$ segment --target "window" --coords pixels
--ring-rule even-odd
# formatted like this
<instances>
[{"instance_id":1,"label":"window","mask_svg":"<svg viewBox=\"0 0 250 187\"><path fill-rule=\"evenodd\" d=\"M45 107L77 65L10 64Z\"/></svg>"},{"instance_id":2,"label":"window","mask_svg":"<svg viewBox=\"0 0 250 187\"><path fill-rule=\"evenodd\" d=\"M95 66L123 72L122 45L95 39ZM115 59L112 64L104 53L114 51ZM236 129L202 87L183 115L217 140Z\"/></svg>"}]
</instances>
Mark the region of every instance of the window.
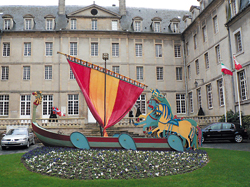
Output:
<instances>
[{"instance_id":1,"label":"window","mask_svg":"<svg viewBox=\"0 0 250 187\"><path fill-rule=\"evenodd\" d=\"M156 70L157 80L163 80L163 67L156 67Z\"/></svg>"},{"instance_id":2,"label":"window","mask_svg":"<svg viewBox=\"0 0 250 187\"><path fill-rule=\"evenodd\" d=\"M194 49L197 49L197 37L196 33L193 37L194 43Z\"/></svg>"},{"instance_id":3,"label":"window","mask_svg":"<svg viewBox=\"0 0 250 187\"><path fill-rule=\"evenodd\" d=\"M177 67L176 70L176 80L182 80L182 67Z\"/></svg>"},{"instance_id":4,"label":"window","mask_svg":"<svg viewBox=\"0 0 250 187\"><path fill-rule=\"evenodd\" d=\"M134 29L136 32L140 32L141 30L141 21L135 21L135 25Z\"/></svg>"},{"instance_id":5,"label":"window","mask_svg":"<svg viewBox=\"0 0 250 187\"><path fill-rule=\"evenodd\" d=\"M224 106L224 102L223 87L223 79L221 79L217 81L218 90L219 102L219 106Z\"/></svg>"},{"instance_id":6,"label":"window","mask_svg":"<svg viewBox=\"0 0 250 187\"><path fill-rule=\"evenodd\" d=\"M234 34L235 38L236 52L238 53L243 51L242 43L241 32L240 30Z\"/></svg>"},{"instance_id":7,"label":"window","mask_svg":"<svg viewBox=\"0 0 250 187\"><path fill-rule=\"evenodd\" d=\"M213 16L213 20L214 32L215 34L219 32L218 21L218 19L216 15L214 18Z\"/></svg>"},{"instance_id":8,"label":"window","mask_svg":"<svg viewBox=\"0 0 250 187\"><path fill-rule=\"evenodd\" d=\"M8 80L9 76L9 67L7 66L2 66L2 80Z\"/></svg>"},{"instance_id":9,"label":"window","mask_svg":"<svg viewBox=\"0 0 250 187\"><path fill-rule=\"evenodd\" d=\"M53 43L51 42L47 42L45 43L46 45L46 56L52 56Z\"/></svg>"},{"instance_id":10,"label":"window","mask_svg":"<svg viewBox=\"0 0 250 187\"><path fill-rule=\"evenodd\" d=\"M143 67L141 66L137 66L139 67L136 67L137 76L137 80L143 80Z\"/></svg>"},{"instance_id":11,"label":"window","mask_svg":"<svg viewBox=\"0 0 250 187\"><path fill-rule=\"evenodd\" d=\"M119 57L119 43L112 43L112 56L115 57Z\"/></svg>"},{"instance_id":12,"label":"window","mask_svg":"<svg viewBox=\"0 0 250 187\"><path fill-rule=\"evenodd\" d=\"M42 102L43 110L42 108L43 114L43 116L49 117L50 113L51 115L53 104L53 95L43 95Z\"/></svg>"},{"instance_id":13,"label":"window","mask_svg":"<svg viewBox=\"0 0 250 187\"><path fill-rule=\"evenodd\" d=\"M117 20L113 20L112 23L112 30L118 30L118 21Z\"/></svg>"},{"instance_id":14,"label":"window","mask_svg":"<svg viewBox=\"0 0 250 187\"><path fill-rule=\"evenodd\" d=\"M79 100L78 96L79 98L78 94L72 94L68 95L68 114L71 115L78 115L79 113Z\"/></svg>"},{"instance_id":15,"label":"window","mask_svg":"<svg viewBox=\"0 0 250 187\"><path fill-rule=\"evenodd\" d=\"M189 44L190 43L186 42L186 54L188 57L189 53Z\"/></svg>"},{"instance_id":16,"label":"window","mask_svg":"<svg viewBox=\"0 0 250 187\"><path fill-rule=\"evenodd\" d=\"M175 33L179 33L179 30L178 23L173 23L173 32Z\"/></svg>"},{"instance_id":17,"label":"window","mask_svg":"<svg viewBox=\"0 0 250 187\"><path fill-rule=\"evenodd\" d=\"M218 45L215 47L216 55L216 62L219 63L221 62L220 49L220 45Z\"/></svg>"},{"instance_id":18,"label":"window","mask_svg":"<svg viewBox=\"0 0 250 187\"><path fill-rule=\"evenodd\" d=\"M9 95L0 95L0 116L8 116L9 114Z\"/></svg>"},{"instance_id":19,"label":"window","mask_svg":"<svg viewBox=\"0 0 250 187\"><path fill-rule=\"evenodd\" d=\"M205 61L205 65L206 69L209 69L209 60L208 53L205 53L204 56Z\"/></svg>"},{"instance_id":20,"label":"window","mask_svg":"<svg viewBox=\"0 0 250 187\"><path fill-rule=\"evenodd\" d=\"M211 109L213 108L213 104L212 101L213 103L212 92L212 88L211 84L210 84L206 86L207 94L207 100L208 108Z\"/></svg>"},{"instance_id":21,"label":"window","mask_svg":"<svg viewBox=\"0 0 250 187\"><path fill-rule=\"evenodd\" d=\"M197 100L198 108L201 108L202 105L201 100L201 88L197 89Z\"/></svg>"},{"instance_id":22,"label":"window","mask_svg":"<svg viewBox=\"0 0 250 187\"><path fill-rule=\"evenodd\" d=\"M191 69L189 64L187 67L187 75L188 79L191 79Z\"/></svg>"},{"instance_id":23,"label":"window","mask_svg":"<svg viewBox=\"0 0 250 187\"><path fill-rule=\"evenodd\" d=\"M46 19L46 30L53 30L53 20L51 19Z\"/></svg>"},{"instance_id":24,"label":"window","mask_svg":"<svg viewBox=\"0 0 250 187\"><path fill-rule=\"evenodd\" d=\"M4 19L4 30L10 30L11 28L11 19Z\"/></svg>"},{"instance_id":25,"label":"window","mask_svg":"<svg viewBox=\"0 0 250 187\"><path fill-rule=\"evenodd\" d=\"M75 77L71 68L70 69L70 77L71 81L73 79L75 79Z\"/></svg>"},{"instance_id":26,"label":"window","mask_svg":"<svg viewBox=\"0 0 250 187\"><path fill-rule=\"evenodd\" d=\"M154 32L160 32L161 31L160 26L160 22L154 22Z\"/></svg>"},{"instance_id":27,"label":"window","mask_svg":"<svg viewBox=\"0 0 250 187\"><path fill-rule=\"evenodd\" d=\"M45 66L45 80L51 80L52 78L52 66Z\"/></svg>"},{"instance_id":28,"label":"window","mask_svg":"<svg viewBox=\"0 0 250 187\"><path fill-rule=\"evenodd\" d=\"M21 105L20 103L21 108L20 113L21 111L21 117L29 117L30 115L31 98L31 96L29 95L21 95Z\"/></svg>"},{"instance_id":29,"label":"window","mask_svg":"<svg viewBox=\"0 0 250 187\"><path fill-rule=\"evenodd\" d=\"M162 44L156 44L155 47L156 57L162 57Z\"/></svg>"},{"instance_id":30,"label":"window","mask_svg":"<svg viewBox=\"0 0 250 187\"><path fill-rule=\"evenodd\" d=\"M235 0L231 0L231 9L232 17L236 15L237 13L237 8L236 1Z\"/></svg>"},{"instance_id":31,"label":"window","mask_svg":"<svg viewBox=\"0 0 250 187\"><path fill-rule=\"evenodd\" d=\"M191 113L195 112L194 111L193 104L193 95L191 91L188 95L189 95L189 108Z\"/></svg>"},{"instance_id":32,"label":"window","mask_svg":"<svg viewBox=\"0 0 250 187\"><path fill-rule=\"evenodd\" d=\"M25 30L31 30L32 28L32 19L25 19Z\"/></svg>"},{"instance_id":33,"label":"window","mask_svg":"<svg viewBox=\"0 0 250 187\"><path fill-rule=\"evenodd\" d=\"M97 30L97 20L92 20L92 30Z\"/></svg>"},{"instance_id":34,"label":"window","mask_svg":"<svg viewBox=\"0 0 250 187\"><path fill-rule=\"evenodd\" d=\"M181 57L181 49L180 51L181 47L180 45L175 45L174 47L175 55L176 59L177 58Z\"/></svg>"},{"instance_id":35,"label":"window","mask_svg":"<svg viewBox=\"0 0 250 187\"><path fill-rule=\"evenodd\" d=\"M176 105L177 113L180 114L184 114L186 112L185 101L185 94L176 94Z\"/></svg>"},{"instance_id":36,"label":"window","mask_svg":"<svg viewBox=\"0 0 250 187\"><path fill-rule=\"evenodd\" d=\"M70 55L75 56L77 56L77 42L70 42Z\"/></svg>"},{"instance_id":37,"label":"window","mask_svg":"<svg viewBox=\"0 0 250 187\"><path fill-rule=\"evenodd\" d=\"M118 66L112 66L112 71L119 74L120 72L120 67Z\"/></svg>"},{"instance_id":38,"label":"window","mask_svg":"<svg viewBox=\"0 0 250 187\"><path fill-rule=\"evenodd\" d=\"M4 57L9 56L10 56L10 43L3 43L3 56L6 56Z\"/></svg>"},{"instance_id":39,"label":"window","mask_svg":"<svg viewBox=\"0 0 250 187\"><path fill-rule=\"evenodd\" d=\"M200 3L201 12L205 7L205 3L204 0L201 0Z\"/></svg>"},{"instance_id":40,"label":"window","mask_svg":"<svg viewBox=\"0 0 250 187\"><path fill-rule=\"evenodd\" d=\"M205 25L202 29L203 35L203 42L207 42L207 30Z\"/></svg>"},{"instance_id":41,"label":"window","mask_svg":"<svg viewBox=\"0 0 250 187\"><path fill-rule=\"evenodd\" d=\"M196 71L196 75L199 75L199 60L197 60L199 59L195 60Z\"/></svg>"},{"instance_id":42,"label":"window","mask_svg":"<svg viewBox=\"0 0 250 187\"><path fill-rule=\"evenodd\" d=\"M98 43L91 43L91 56L98 56Z\"/></svg>"},{"instance_id":43,"label":"window","mask_svg":"<svg viewBox=\"0 0 250 187\"><path fill-rule=\"evenodd\" d=\"M246 77L245 70L238 72L239 82L239 88L240 96L241 100L247 100L247 90Z\"/></svg>"},{"instance_id":44,"label":"window","mask_svg":"<svg viewBox=\"0 0 250 187\"><path fill-rule=\"evenodd\" d=\"M71 19L70 24L70 29L72 30L76 30L76 19Z\"/></svg>"},{"instance_id":45,"label":"window","mask_svg":"<svg viewBox=\"0 0 250 187\"><path fill-rule=\"evenodd\" d=\"M146 95L145 94L141 94L137 100L136 103L140 110L142 114L145 114L146 112Z\"/></svg>"},{"instance_id":46,"label":"window","mask_svg":"<svg viewBox=\"0 0 250 187\"><path fill-rule=\"evenodd\" d=\"M141 57L142 55L142 44L135 44L136 57Z\"/></svg>"},{"instance_id":47,"label":"window","mask_svg":"<svg viewBox=\"0 0 250 187\"><path fill-rule=\"evenodd\" d=\"M30 80L30 66L23 66L23 80Z\"/></svg>"},{"instance_id":48,"label":"window","mask_svg":"<svg viewBox=\"0 0 250 187\"><path fill-rule=\"evenodd\" d=\"M25 43L24 44L24 56L31 56L31 43L29 42Z\"/></svg>"}]
</instances>

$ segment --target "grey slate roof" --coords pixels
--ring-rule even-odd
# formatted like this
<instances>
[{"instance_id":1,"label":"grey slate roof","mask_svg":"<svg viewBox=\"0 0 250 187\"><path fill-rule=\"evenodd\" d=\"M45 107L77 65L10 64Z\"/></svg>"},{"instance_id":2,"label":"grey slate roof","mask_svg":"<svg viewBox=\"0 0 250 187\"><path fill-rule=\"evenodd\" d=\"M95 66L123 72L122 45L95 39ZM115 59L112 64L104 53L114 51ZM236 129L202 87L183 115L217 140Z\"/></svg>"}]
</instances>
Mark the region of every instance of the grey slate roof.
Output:
<instances>
[{"instance_id":1,"label":"grey slate roof","mask_svg":"<svg viewBox=\"0 0 250 187\"><path fill-rule=\"evenodd\" d=\"M12 16L15 23L14 26L13 31L24 31L24 22L23 15L30 14L34 16L35 25L33 30L38 31L45 31L45 15L51 15L55 16L56 26L55 30L59 30L65 28L67 25L67 20L66 15L57 15L58 10L58 6L25 6L20 5L16 6L0 6L0 12L4 13L0 17L0 28L2 31L3 25L3 21L2 16L8 14ZM124 30L133 31L131 26L132 22L132 18L138 16L143 19L142 26L142 32L153 32L150 26L152 22L151 20L155 17L160 17L162 20L162 33L171 33L168 27L171 19L179 17L181 21L180 22L180 31L182 32L184 29L184 23L181 19L184 15L190 13L187 11L178 10L158 9L142 8L138 8L126 7L127 15L122 17L121 22L122 29ZM65 8L66 14L68 14L83 8L87 6L66 6ZM119 14L119 7L102 7L115 13Z\"/></svg>"}]
</instances>

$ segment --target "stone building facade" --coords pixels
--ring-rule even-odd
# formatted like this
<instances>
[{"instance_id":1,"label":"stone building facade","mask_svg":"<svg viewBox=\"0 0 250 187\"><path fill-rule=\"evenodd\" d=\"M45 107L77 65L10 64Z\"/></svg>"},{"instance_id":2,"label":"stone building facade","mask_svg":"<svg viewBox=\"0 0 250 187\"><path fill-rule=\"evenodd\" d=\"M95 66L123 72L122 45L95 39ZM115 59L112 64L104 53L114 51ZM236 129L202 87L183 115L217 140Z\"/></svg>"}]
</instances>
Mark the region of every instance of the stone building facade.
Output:
<instances>
[{"instance_id":1,"label":"stone building facade","mask_svg":"<svg viewBox=\"0 0 250 187\"><path fill-rule=\"evenodd\" d=\"M236 54L236 58L243 66L242 71L234 72L234 76L223 76L226 85L225 92L227 109L237 110L237 103L235 79L237 73L241 78L244 70L245 80L240 85L242 91L245 85L245 91L241 97L242 111L246 114L250 114L249 107L249 94L247 90L249 83L247 76L249 72L250 55L247 50L249 43L246 34L249 30L249 12L249 1L234 1L238 5L236 15L228 14L233 1L216 0L210 1L200 1L201 7L191 6L190 11L184 11L160 9L134 8L126 7L126 0L119 0L119 6L103 7L94 4L85 7L77 6L65 6L65 0L59 0L58 6L1 6L0 43L1 47L0 64L1 68L0 95L0 118L6 119L11 118L18 118L27 119L31 118L32 103L33 99L30 93L40 89L44 94L42 107L38 107L37 118L49 118L52 106L57 106L68 118L83 117L88 117L89 113L86 103L67 62L64 56L57 54L57 50L98 65L104 66L104 61L101 53L109 53L109 59L107 63L107 68L148 85L148 87L138 99L137 103L140 107L143 113L147 113L146 102L151 97L150 88L159 89L168 99L172 106L173 113L179 116L196 116L201 105L206 115L223 115L225 104L222 86L222 77L219 64L223 63L233 70L232 54L235 50L234 39L236 30L240 28L243 51Z\"/></svg>"}]
</instances>

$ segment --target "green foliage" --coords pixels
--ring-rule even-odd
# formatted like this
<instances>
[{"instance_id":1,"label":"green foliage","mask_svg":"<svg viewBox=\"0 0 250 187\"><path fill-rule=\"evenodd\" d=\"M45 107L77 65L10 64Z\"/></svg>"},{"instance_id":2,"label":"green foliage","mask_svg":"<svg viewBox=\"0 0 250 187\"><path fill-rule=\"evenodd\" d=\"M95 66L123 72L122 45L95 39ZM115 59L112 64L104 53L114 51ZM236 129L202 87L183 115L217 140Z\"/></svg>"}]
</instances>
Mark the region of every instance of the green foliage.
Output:
<instances>
[{"instance_id":1,"label":"green foliage","mask_svg":"<svg viewBox=\"0 0 250 187\"><path fill-rule=\"evenodd\" d=\"M230 111L227 111L227 122L230 122L236 124L240 124L239 117L239 112L234 113L231 109ZM242 118L242 123L243 127L249 127L250 125L250 115L248 115L244 116L242 112L241 114ZM225 120L225 115L223 115L219 121L220 122L224 122Z\"/></svg>"}]
</instances>

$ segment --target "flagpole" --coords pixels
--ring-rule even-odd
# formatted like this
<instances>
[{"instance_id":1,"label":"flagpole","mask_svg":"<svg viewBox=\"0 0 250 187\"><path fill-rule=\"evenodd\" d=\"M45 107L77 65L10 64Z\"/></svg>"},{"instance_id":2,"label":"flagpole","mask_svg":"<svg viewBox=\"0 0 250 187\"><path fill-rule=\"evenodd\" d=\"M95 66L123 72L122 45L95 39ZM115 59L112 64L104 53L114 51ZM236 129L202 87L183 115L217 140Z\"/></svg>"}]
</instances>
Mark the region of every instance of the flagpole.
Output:
<instances>
[{"instance_id":1,"label":"flagpole","mask_svg":"<svg viewBox=\"0 0 250 187\"><path fill-rule=\"evenodd\" d=\"M227 117L226 104L225 90L225 85L224 87L225 83L224 77L222 72L223 89L223 92L224 104L225 120L226 123L227 121Z\"/></svg>"},{"instance_id":2,"label":"flagpole","mask_svg":"<svg viewBox=\"0 0 250 187\"><path fill-rule=\"evenodd\" d=\"M239 71L236 70L236 85L237 89L238 103L239 114L240 126L242 126L241 112L240 105L240 96L238 82L238 73L237 72Z\"/></svg>"}]
</instances>

